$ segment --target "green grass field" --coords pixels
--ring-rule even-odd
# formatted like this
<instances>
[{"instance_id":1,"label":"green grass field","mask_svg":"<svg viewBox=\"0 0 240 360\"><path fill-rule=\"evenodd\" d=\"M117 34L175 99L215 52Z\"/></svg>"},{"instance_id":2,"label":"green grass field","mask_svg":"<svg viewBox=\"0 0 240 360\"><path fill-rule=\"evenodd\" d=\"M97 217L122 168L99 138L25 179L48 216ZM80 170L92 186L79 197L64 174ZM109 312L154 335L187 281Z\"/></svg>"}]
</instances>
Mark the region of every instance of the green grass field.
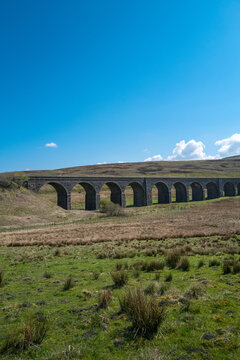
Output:
<instances>
[{"instance_id":1,"label":"green grass field","mask_svg":"<svg viewBox=\"0 0 240 360\"><path fill-rule=\"evenodd\" d=\"M1 359L149 359L234 359L240 359L240 301L240 273L233 274L232 263L239 264L239 250L240 236L218 236L195 238L122 242L98 243L91 245L62 247L58 248L44 246L28 247L0 247L1 267L3 278L0 290L0 339ZM119 300L127 290L138 287L150 293L149 297L154 298L164 310L164 319L155 335L149 339L139 336L134 336L129 319L125 313L120 312ZM33 317L47 318L48 331L41 344L32 344L24 350L14 348L17 339L22 338L23 330ZM190 270L171 269L166 264L162 270L146 269L140 264L148 264L154 260L165 260L163 253L174 248L181 249L181 254L190 261ZM122 288L115 287L110 272L122 266L128 274L128 281ZM99 295L105 289L110 289L113 297L108 309L98 309ZM229 259L231 273L223 274L223 260ZM64 284L69 275L72 275L73 287L63 291ZM6 348L6 339L9 334L13 342ZM215 266L208 266L212 259L218 260ZM166 282L165 277L172 273L172 281ZM200 259L203 263L200 268Z\"/></svg>"}]
</instances>

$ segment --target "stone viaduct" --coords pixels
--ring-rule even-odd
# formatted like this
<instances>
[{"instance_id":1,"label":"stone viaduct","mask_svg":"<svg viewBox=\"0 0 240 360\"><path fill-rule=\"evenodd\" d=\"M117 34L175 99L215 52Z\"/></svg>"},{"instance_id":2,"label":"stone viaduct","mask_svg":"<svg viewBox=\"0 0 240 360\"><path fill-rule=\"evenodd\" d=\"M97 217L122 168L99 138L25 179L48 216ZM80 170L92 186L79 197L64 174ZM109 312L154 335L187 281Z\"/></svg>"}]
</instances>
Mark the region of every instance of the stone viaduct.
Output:
<instances>
[{"instance_id":1,"label":"stone viaduct","mask_svg":"<svg viewBox=\"0 0 240 360\"><path fill-rule=\"evenodd\" d=\"M43 185L48 184L52 185L55 189L57 193L58 205L67 210L71 210L71 192L75 185L81 184L85 191L85 210L97 210L100 206L100 191L103 186L107 185L111 192L111 201L124 207L126 206L125 195L125 190L127 186L131 186L133 190L134 200L134 206L143 206L152 205L152 189L155 184L158 190L158 203L170 203L172 200L172 188L175 187L176 197L176 202L185 202L189 201L189 190L192 190L192 201L199 201L216 198L224 196L233 196L240 195L240 178L176 178L138 177L134 178L118 177L57 177L31 176L28 181L28 188L37 193Z\"/></svg>"}]
</instances>

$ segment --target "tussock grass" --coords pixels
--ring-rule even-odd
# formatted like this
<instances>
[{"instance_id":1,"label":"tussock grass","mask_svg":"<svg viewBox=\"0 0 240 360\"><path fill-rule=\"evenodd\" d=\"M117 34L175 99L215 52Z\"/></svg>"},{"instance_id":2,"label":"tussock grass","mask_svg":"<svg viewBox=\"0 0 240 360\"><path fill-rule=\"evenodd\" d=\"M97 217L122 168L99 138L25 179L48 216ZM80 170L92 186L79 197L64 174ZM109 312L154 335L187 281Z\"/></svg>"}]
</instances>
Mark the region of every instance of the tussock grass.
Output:
<instances>
[{"instance_id":1,"label":"tussock grass","mask_svg":"<svg viewBox=\"0 0 240 360\"><path fill-rule=\"evenodd\" d=\"M110 305L113 295L111 290L109 288L108 290L104 290L100 292L99 299L99 308L103 308L105 309Z\"/></svg>"},{"instance_id":2,"label":"tussock grass","mask_svg":"<svg viewBox=\"0 0 240 360\"><path fill-rule=\"evenodd\" d=\"M110 273L113 281L115 285L115 286L120 287L124 286L128 281L128 272L125 270L122 269L118 271L114 271Z\"/></svg>"},{"instance_id":3,"label":"tussock grass","mask_svg":"<svg viewBox=\"0 0 240 360\"><path fill-rule=\"evenodd\" d=\"M120 300L119 299L121 311L127 314L128 317L132 324L132 329L136 337L138 335L143 337L150 338L157 332L160 325L164 319L164 309L159 305L157 301L154 297L150 297L144 294L144 291L140 288L135 288L131 290L128 290Z\"/></svg>"},{"instance_id":4,"label":"tussock grass","mask_svg":"<svg viewBox=\"0 0 240 360\"><path fill-rule=\"evenodd\" d=\"M66 291L70 289L74 286L74 284L73 280L72 275L69 275L65 281L63 286L63 290Z\"/></svg>"},{"instance_id":5,"label":"tussock grass","mask_svg":"<svg viewBox=\"0 0 240 360\"><path fill-rule=\"evenodd\" d=\"M182 257L179 261L177 265L177 269L184 271L188 271L190 267L190 263L187 257Z\"/></svg>"},{"instance_id":6,"label":"tussock grass","mask_svg":"<svg viewBox=\"0 0 240 360\"><path fill-rule=\"evenodd\" d=\"M1 288L4 284L4 273L3 269L0 268L0 286Z\"/></svg>"},{"instance_id":7,"label":"tussock grass","mask_svg":"<svg viewBox=\"0 0 240 360\"><path fill-rule=\"evenodd\" d=\"M15 330L11 333L7 335L3 345L1 349L0 348L0 353L7 353L5 352L14 353L19 352L25 350L29 347L35 345L40 345L45 338L49 329L49 322L47 318L42 313L40 316L32 315L28 321L20 330Z\"/></svg>"}]
</instances>

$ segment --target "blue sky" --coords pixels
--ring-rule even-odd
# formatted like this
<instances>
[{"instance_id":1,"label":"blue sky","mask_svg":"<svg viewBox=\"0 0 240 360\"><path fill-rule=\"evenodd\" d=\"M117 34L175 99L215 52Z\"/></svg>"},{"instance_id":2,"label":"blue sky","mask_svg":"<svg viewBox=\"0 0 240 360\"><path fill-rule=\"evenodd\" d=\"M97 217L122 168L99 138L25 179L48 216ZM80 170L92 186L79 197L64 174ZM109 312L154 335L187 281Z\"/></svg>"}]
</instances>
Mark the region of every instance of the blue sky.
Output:
<instances>
[{"instance_id":1,"label":"blue sky","mask_svg":"<svg viewBox=\"0 0 240 360\"><path fill-rule=\"evenodd\" d=\"M0 5L0 42L1 46L0 65L0 171L35 169L47 169L107 162L157 160L197 159L221 157L240 153L240 2L229 0L181 0L100 0L77 1L69 0L45 0L37 1L1 0Z\"/></svg>"}]
</instances>

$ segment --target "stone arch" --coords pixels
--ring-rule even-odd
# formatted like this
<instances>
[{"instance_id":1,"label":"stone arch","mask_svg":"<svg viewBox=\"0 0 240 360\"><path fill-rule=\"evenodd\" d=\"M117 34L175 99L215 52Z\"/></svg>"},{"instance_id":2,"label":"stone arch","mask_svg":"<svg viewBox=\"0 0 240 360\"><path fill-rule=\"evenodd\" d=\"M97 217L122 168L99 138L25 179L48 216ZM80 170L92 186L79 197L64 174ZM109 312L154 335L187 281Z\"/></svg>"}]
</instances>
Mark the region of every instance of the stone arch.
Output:
<instances>
[{"instance_id":1,"label":"stone arch","mask_svg":"<svg viewBox=\"0 0 240 360\"><path fill-rule=\"evenodd\" d=\"M207 199L213 199L218 197L219 195L218 189L216 184L214 182L210 182L206 185L207 193Z\"/></svg>"},{"instance_id":2,"label":"stone arch","mask_svg":"<svg viewBox=\"0 0 240 360\"><path fill-rule=\"evenodd\" d=\"M80 182L79 185L81 185L85 191L85 210L96 210L96 190L90 183L84 182Z\"/></svg>"},{"instance_id":3,"label":"stone arch","mask_svg":"<svg viewBox=\"0 0 240 360\"><path fill-rule=\"evenodd\" d=\"M122 192L120 187L117 183L113 182L106 182L102 187L105 185L107 185L110 190L111 193L110 198L111 202L116 203L114 204L119 204L120 206L124 205L122 203Z\"/></svg>"},{"instance_id":4,"label":"stone arch","mask_svg":"<svg viewBox=\"0 0 240 360\"><path fill-rule=\"evenodd\" d=\"M229 181L225 183L224 186L224 195L227 196L235 196L236 194L235 188L232 182Z\"/></svg>"},{"instance_id":5,"label":"stone arch","mask_svg":"<svg viewBox=\"0 0 240 360\"><path fill-rule=\"evenodd\" d=\"M181 182L177 182L173 185L176 191L176 202L186 202L188 201L187 192L186 186L182 183Z\"/></svg>"},{"instance_id":6,"label":"stone arch","mask_svg":"<svg viewBox=\"0 0 240 360\"><path fill-rule=\"evenodd\" d=\"M200 183L196 182L194 182L191 184L192 194L192 200L195 201L202 201L204 198L204 194L203 189Z\"/></svg>"},{"instance_id":7,"label":"stone arch","mask_svg":"<svg viewBox=\"0 0 240 360\"><path fill-rule=\"evenodd\" d=\"M145 205L144 198L145 200L145 195L143 187L137 182L133 182L128 184L132 189L133 191L133 206L140 207Z\"/></svg>"},{"instance_id":8,"label":"stone arch","mask_svg":"<svg viewBox=\"0 0 240 360\"><path fill-rule=\"evenodd\" d=\"M240 183L238 183L237 186L237 195L240 195Z\"/></svg>"},{"instance_id":9,"label":"stone arch","mask_svg":"<svg viewBox=\"0 0 240 360\"><path fill-rule=\"evenodd\" d=\"M52 182L51 181L44 183L39 187L38 191L45 185L50 185L56 190L57 194L57 205L61 207L66 210L70 209L70 205L68 199L69 201L68 193L66 189L62 184L56 182Z\"/></svg>"},{"instance_id":10,"label":"stone arch","mask_svg":"<svg viewBox=\"0 0 240 360\"><path fill-rule=\"evenodd\" d=\"M170 202L169 195L169 190L166 184L162 182L157 182L159 183L153 184L157 187L158 193L158 203L168 203Z\"/></svg>"}]
</instances>

